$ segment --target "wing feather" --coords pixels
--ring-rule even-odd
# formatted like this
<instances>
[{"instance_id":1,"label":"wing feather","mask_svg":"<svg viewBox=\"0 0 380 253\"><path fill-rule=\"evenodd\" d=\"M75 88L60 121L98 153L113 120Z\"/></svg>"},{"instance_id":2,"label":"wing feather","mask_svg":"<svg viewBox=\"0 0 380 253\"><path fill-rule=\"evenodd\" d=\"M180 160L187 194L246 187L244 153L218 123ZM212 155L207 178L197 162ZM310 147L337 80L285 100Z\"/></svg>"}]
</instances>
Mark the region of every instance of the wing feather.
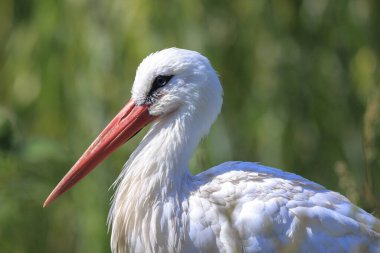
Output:
<instances>
[{"instance_id":1,"label":"wing feather","mask_svg":"<svg viewBox=\"0 0 380 253\"><path fill-rule=\"evenodd\" d=\"M202 252L380 252L380 222L375 217L354 205L346 198L338 193L328 190L322 186L297 175L254 163L240 162L230 162L219 165L195 176L196 183L189 199L189 234L196 247L200 248Z\"/></svg>"}]
</instances>

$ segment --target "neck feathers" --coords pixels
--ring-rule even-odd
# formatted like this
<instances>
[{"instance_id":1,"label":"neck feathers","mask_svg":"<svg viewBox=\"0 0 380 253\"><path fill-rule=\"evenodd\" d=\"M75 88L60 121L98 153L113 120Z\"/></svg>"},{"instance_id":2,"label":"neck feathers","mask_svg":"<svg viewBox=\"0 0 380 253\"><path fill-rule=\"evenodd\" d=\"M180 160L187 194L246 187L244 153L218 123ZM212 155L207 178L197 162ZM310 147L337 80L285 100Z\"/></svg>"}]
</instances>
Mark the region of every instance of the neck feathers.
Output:
<instances>
[{"instance_id":1,"label":"neck feathers","mask_svg":"<svg viewBox=\"0 0 380 253\"><path fill-rule=\"evenodd\" d=\"M127 247L138 247L135 242L141 242L141 247L156 246L160 235L165 234L169 237L171 231L177 231L176 236L172 235L170 240L174 250L179 247L179 233L182 209L181 204L183 200L182 196L187 191L191 176L188 168L188 164L191 155L198 143L202 133L197 133L196 129L191 126L186 115L182 113L182 117L173 114L159 120L144 138L139 146L126 163L121 174L116 182L117 186L109 216L109 224L112 228L111 246L114 252L124 252ZM162 242L168 244L168 237Z\"/></svg>"}]
</instances>

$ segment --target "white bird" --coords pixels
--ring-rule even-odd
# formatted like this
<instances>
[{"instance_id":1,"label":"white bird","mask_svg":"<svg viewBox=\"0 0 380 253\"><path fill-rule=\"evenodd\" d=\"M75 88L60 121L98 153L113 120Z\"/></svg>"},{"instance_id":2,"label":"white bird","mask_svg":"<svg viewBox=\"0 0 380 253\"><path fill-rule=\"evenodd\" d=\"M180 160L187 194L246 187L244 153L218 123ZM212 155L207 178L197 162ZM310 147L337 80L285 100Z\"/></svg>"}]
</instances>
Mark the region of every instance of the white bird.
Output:
<instances>
[{"instance_id":1,"label":"white bird","mask_svg":"<svg viewBox=\"0 0 380 253\"><path fill-rule=\"evenodd\" d=\"M217 75L207 59L197 52L182 49L170 48L152 54L145 58L138 68L132 90L132 98L108 125L51 193L43 205L46 206L86 175L113 151L132 137L147 124L155 122L127 162L115 184L117 188L114 195L108 221L112 233L111 240L111 252L320 252L380 252L380 221L373 216L353 204L345 197L297 175L250 162L227 162L196 175L191 175L188 165L191 155L202 137L206 135L221 109L223 92Z\"/></svg>"}]
</instances>

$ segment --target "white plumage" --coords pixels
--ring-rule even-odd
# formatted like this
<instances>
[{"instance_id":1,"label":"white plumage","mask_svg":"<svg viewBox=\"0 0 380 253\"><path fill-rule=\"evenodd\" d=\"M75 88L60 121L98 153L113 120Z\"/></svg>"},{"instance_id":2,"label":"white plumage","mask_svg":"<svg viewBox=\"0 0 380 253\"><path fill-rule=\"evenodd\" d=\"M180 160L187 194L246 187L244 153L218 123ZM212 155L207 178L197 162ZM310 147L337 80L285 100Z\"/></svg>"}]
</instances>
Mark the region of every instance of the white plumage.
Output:
<instances>
[{"instance_id":1,"label":"white plumage","mask_svg":"<svg viewBox=\"0 0 380 253\"><path fill-rule=\"evenodd\" d=\"M154 121L154 125L128 160L115 184L116 189L109 216L112 252L310 252L380 252L380 222L375 217L354 205L346 198L300 176L254 163L244 162L227 162L194 176L190 174L188 164L192 153L201 139L208 131L220 111L222 103L222 88L215 72L206 58L194 51L171 48L150 55L139 65L132 91L132 100L114 119L51 194L44 205L48 204L73 185L118 146L111 148L119 139L125 129L133 128L132 132L120 142L124 142L147 123ZM139 119L136 113L129 118L128 113L138 107L147 118L135 128L129 125L118 130L111 128L126 119L134 125ZM116 135L101 148L109 132ZM99 159L91 157L97 152L107 152ZM90 164L91 159L97 160Z\"/></svg>"}]
</instances>

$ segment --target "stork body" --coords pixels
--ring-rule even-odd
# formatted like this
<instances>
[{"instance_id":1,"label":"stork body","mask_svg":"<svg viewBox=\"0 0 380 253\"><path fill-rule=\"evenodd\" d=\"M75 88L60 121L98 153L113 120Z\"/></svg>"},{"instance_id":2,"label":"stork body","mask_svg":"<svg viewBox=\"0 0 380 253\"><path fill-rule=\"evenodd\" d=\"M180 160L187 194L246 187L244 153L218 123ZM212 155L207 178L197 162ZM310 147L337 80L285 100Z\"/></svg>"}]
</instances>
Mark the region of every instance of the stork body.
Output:
<instances>
[{"instance_id":1,"label":"stork body","mask_svg":"<svg viewBox=\"0 0 380 253\"><path fill-rule=\"evenodd\" d=\"M111 228L111 248L113 252L316 252L380 252L380 222L375 217L354 205L346 198L300 176L257 164L245 162L227 162L194 176L190 174L188 166L191 155L201 139L207 132L221 109L222 99L222 89L217 76L206 58L193 51L172 48L160 51L147 57L138 68L132 91L132 99L111 122L46 199L45 206L75 184L115 149L129 139L140 129L150 122L155 123L125 165L116 183L116 190L109 216L109 224Z\"/></svg>"}]
</instances>

